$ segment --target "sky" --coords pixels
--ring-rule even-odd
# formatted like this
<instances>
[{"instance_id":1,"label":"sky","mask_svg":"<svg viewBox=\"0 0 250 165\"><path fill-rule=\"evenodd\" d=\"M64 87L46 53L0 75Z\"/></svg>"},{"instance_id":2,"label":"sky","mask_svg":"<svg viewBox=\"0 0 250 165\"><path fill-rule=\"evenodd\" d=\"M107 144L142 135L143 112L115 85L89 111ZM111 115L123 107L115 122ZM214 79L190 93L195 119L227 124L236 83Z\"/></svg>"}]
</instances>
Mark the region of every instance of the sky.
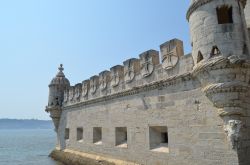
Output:
<instances>
[{"instance_id":1,"label":"sky","mask_svg":"<svg viewBox=\"0 0 250 165\"><path fill-rule=\"evenodd\" d=\"M138 58L139 54L150 49L159 50L159 45L171 39L176 38L183 40L184 44L185 54L191 52L189 29L188 23L186 19L186 12L189 6L189 0L175 0L21 0L9 0L5 1L0 1L0 71L1 78L0 85L0 118L35 119L41 119L45 120L50 119L45 110L48 100L48 85L57 72L60 62L64 65L66 77L70 80L71 85L82 82L90 77L119 64L130 58Z\"/></svg>"}]
</instances>

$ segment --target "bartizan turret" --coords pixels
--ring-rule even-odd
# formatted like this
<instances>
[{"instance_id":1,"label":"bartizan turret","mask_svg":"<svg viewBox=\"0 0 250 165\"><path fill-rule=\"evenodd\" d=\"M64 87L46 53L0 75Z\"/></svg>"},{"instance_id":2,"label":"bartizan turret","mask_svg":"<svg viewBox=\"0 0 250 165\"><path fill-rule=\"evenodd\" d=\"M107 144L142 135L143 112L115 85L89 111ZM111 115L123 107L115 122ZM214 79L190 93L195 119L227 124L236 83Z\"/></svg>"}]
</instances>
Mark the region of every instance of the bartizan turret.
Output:
<instances>
[{"instance_id":1,"label":"bartizan turret","mask_svg":"<svg viewBox=\"0 0 250 165\"><path fill-rule=\"evenodd\" d=\"M48 105L46 108L46 112L50 113L50 117L52 118L55 128L56 133L57 132L59 124L61 114L62 110L62 105L64 98L64 91L70 87L70 83L68 79L65 76L63 72L64 69L62 63L59 68L58 67L59 71L56 76L56 77L52 79L51 83L49 85L49 96Z\"/></svg>"},{"instance_id":2,"label":"bartizan turret","mask_svg":"<svg viewBox=\"0 0 250 165\"><path fill-rule=\"evenodd\" d=\"M250 77L249 44L249 38L244 11L246 0L192 0L191 5L187 13L187 18L190 25L192 49L192 55L195 64L193 70L193 76L198 78L201 83L202 90L218 110L218 115L220 115L224 122L224 129L229 141L229 145L238 152L244 153L247 149L249 147L246 139L249 139L249 134L245 122L249 115L250 107L249 109L250 102L249 97Z\"/></svg>"}]
</instances>

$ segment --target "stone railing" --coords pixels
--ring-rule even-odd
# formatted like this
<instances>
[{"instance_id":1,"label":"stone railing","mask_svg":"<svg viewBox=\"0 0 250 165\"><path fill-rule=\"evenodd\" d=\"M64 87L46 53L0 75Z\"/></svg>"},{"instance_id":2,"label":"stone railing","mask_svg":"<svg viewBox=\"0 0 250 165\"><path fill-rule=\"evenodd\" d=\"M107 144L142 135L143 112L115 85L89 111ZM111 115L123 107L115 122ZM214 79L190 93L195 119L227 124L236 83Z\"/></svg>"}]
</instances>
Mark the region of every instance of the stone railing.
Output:
<instances>
[{"instance_id":1,"label":"stone railing","mask_svg":"<svg viewBox=\"0 0 250 165\"><path fill-rule=\"evenodd\" d=\"M128 95L132 92L133 93L135 88L141 88L146 90L148 86L153 86L157 85L157 82L161 82L164 80L170 81L170 79L176 79L182 75L188 75L188 73L192 71L193 65L193 60L191 55L184 56L183 47L183 42L177 39L173 39L161 45L160 47L162 63L160 63L159 52L155 50L149 50L139 55L139 59L134 58L126 60L122 63L125 65L118 65L111 68L110 71L104 71L86 80L81 83L72 86L64 92L64 107L75 105L81 103L92 103L97 102L95 100L99 101L104 100L99 98L111 99L114 95L116 97Z\"/></svg>"}]
</instances>

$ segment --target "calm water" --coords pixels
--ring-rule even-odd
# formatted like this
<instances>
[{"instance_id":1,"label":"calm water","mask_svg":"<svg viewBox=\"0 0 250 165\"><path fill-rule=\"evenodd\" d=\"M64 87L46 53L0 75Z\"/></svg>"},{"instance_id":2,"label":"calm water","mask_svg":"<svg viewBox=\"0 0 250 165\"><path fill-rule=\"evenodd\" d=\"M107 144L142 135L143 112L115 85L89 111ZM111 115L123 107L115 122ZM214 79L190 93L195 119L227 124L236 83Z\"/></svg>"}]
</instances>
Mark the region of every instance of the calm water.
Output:
<instances>
[{"instance_id":1,"label":"calm water","mask_svg":"<svg viewBox=\"0 0 250 165\"><path fill-rule=\"evenodd\" d=\"M39 129L41 130L38 129L34 130L0 130L0 165L59 165L59 163L57 163L49 158L48 155L53 149L55 146L55 136L56 136L53 130Z\"/></svg>"}]
</instances>

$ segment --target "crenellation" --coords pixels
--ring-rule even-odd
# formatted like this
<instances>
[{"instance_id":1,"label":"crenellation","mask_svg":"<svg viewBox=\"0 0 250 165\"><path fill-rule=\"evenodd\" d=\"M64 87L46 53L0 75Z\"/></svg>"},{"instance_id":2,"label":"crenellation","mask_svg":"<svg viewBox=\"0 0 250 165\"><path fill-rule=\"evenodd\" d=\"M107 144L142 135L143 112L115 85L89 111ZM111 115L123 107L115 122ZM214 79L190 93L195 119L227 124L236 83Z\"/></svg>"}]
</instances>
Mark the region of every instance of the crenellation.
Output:
<instances>
[{"instance_id":1,"label":"crenellation","mask_svg":"<svg viewBox=\"0 0 250 165\"><path fill-rule=\"evenodd\" d=\"M143 52L143 53L139 55L140 59L140 66L141 70L140 72L142 76L142 78L148 77L149 76L154 72L155 68L155 66L159 64L159 52L155 50L149 50L145 52Z\"/></svg>"},{"instance_id":2,"label":"crenellation","mask_svg":"<svg viewBox=\"0 0 250 165\"><path fill-rule=\"evenodd\" d=\"M95 75L96 76L92 76L90 79L90 87L89 92L90 90L90 97L92 94L92 97L97 96L96 93L97 93L97 89L99 89L99 76Z\"/></svg>"},{"instance_id":3,"label":"crenellation","mask_svg":"<svg viewBox=\"0 0 250 165\"><path fill-rule=\"evenodd\" d=\"M104 71L100 73L99 74L99 83L100 89L103 93L106 89L107 91L107 88L111 78L110 76L111 72L109 71Z\"/></svg>"},{"instance_id":4,"label":"crenellation","mask_svg":"<svg viewBox=\"0 0 250 165\"><path fill-rule=\"evenodd\" d=\"M79 83L75 85L74 88L74 99L73 97L74 101L75 102L81 101L80 100L82 92L82 85L83 84Z\"/></svg>"},{"instance_id":5,"label":"crenellation","mask_svg":"<svg viewBox=\"0 0 250 165\"><path fill-rule=\"evenodd\" d=\"M74 99L74 97L75 91L74 86L70 86L69 89L68 95L69 93L68 99L70 103L73 103Z\"/></svg>"},{"instance_id":6,"label":"crenellation","mask_svg":"<svg viewBox=\"0 0 250 165\"><path fill-rule=\"evenodd\" d=\"M139 59L134 58L130 58L132 59L129 59L123 62L124 66L124 79L126 84L128 84L132 82L137 74L139 74L140 70L140 64Z\"/></svg>"},{"instance_id":7,"label":"crenellation","mask_svg":"<svg viewBox=\"0 0 250 165\"><path fill-rule=\"evenodd\" d=\"M120 86L118 85L124 81L124 66L118 65L115 66L111 68L110 67L111 75L111 86L114 88L118 86Z\"/></svg>"},{"instance_id":8,"label":"crenellation","mask_svg":"<svg viewBox=\"0 0 250 165\"><path fill-rule=\"evenodd\" d=\"M182 41L177 39L173 39L161 45L160 46L161 52L161 56L163 68L167 70L171 69L175 67L179 61L179 58L182 56L184 56L183 43Z\"/></svg>"},{"instance_id":9,"label":"crenellation","mask_svg":"<svg viewBox=\"0 0 250 165\"><path fill-rule=\"evenodd\" d=\"M87 99L88 99L89 90L90 86L90 80L84 80L82 83L82 95L81 93L82 99L83 101Z\"/></svg>"},{"instance_id":10,"label":"crenellation","mask_svg":"<svg viewBox=\"0 0 250 165\"><path fill-rule=\"evenodd\" d=\"M163 64L160 63L159 58L159 52L155 50L150 50L143 53L139 55L140 59L134 59L136 58L129 59L124 62L124 66L118 65L111 68L110 67L110 71L104 71L99 74L99 76L94 76L87 80L83 81L80 91L80 95L81 99L74 99L74 102L70 101L70 102L65 101L64 105L66 106L68 104L70 105L96 98L120 92L139 86L145 85L165 78L187 73L191 71L193 66L193 61L191 55L183 55L183 42L177 39L175 39L164 43L161 45L162 53L167 53L165 49L166 46L170 47L172 52L174 52L177 57L178 55L178 60L174 66L170 69L163 68ZM172 60L174 58L170 55ZM74 96L76 92L76 88L74 94ZM75 88L78 84L74 86Z\"/></svg>"}]
</instances>

